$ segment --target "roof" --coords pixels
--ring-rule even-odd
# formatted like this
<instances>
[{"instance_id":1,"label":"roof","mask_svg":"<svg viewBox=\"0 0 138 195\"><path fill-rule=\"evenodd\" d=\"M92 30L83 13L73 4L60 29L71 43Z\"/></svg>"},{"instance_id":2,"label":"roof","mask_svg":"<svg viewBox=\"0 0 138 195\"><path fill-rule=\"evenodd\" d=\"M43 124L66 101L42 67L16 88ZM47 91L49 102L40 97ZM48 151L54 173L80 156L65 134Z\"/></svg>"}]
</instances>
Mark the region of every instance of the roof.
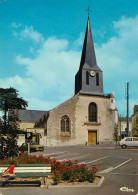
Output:
<instances>
[{"instance_id":1,"label":"roof","mask_svg":"<svg viewBox=\"0 0 138 195\"><path fill-rule=\"evenodd\" d=\"M35 127L38 127L45 128L46 126L47 121L49 117L49 111L47 112L40 118L38 118L40 119L35 122Z\"/></svg>"},{"instance_id":2,"label":"roof","mask_svg":"<svg viewBox=\"0 0 138 195\"><path fill-rule=\"evenodd\" d=\"M45 111L33 110L19 110L18 115L19 113L19 120L23 122L35 122L36 121L46 113L49 111Z\"/></svg>"},{"instance_id":3,"label":"roof","mask_svg":"<svg viewBox=\"0 0 138 195\"><path fill-rule=\"evenodd\" d=\"M89 15L88 18L86 30L84 42L83 47L81 59L80 65L80 69L82 69L82 67L85 67L86 69L91 67L93 70L97 70L101 71L101 70L97 65L95 53L94 46L93 42L91 29L90 24Z\"/></svg>"}]
</instances>

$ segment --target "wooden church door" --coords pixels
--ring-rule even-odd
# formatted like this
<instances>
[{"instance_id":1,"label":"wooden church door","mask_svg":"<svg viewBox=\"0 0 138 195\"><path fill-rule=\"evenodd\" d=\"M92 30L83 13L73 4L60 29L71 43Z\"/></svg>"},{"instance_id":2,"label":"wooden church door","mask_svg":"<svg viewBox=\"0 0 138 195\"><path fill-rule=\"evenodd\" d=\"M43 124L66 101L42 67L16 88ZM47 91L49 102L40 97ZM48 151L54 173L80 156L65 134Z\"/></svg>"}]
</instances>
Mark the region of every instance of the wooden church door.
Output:
<instances>
[{"instance_id":1,"label":"wooden church door","mask_svg":"<svg viewBox=\"0 0 138 195\"><path fill-rule=\"evenodd\" d=\"M95 131L88 131L88 144L92 145L96 145L97 141L97 132Z\"/></svg>"}]
</instances>

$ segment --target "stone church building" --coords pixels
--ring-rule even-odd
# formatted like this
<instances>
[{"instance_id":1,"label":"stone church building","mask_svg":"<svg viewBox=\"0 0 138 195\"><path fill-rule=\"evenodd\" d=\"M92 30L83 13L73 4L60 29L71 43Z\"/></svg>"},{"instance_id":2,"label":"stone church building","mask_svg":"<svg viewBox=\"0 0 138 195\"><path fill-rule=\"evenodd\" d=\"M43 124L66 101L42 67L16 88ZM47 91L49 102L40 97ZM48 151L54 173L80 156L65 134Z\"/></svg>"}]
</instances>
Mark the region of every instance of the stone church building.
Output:
<instances>
[{"instance_id":1,"label":"stone church building","mask_svg":"<svg viewBox=\"0 0 138 195\"><path fill-rule=\"evenodd\" d=\"M104 143L109 143L113 142L113 138L114 126L118 119L118 113L115 107L115 101L114 94L109 94L105 96L103 90L103 73L99 66L97 65L94 46L92 36L89 17L88 18L86 30L82 53L80 62L80 66L78 71L75 77L75 95L70 99L53 109L47 112L35 123L35 128L44 128L45 134L47 138L46 141L47 143L44 145L51 146L75 145L82 144L92 144L94 145Z\"/></svg>"}]
</instances>

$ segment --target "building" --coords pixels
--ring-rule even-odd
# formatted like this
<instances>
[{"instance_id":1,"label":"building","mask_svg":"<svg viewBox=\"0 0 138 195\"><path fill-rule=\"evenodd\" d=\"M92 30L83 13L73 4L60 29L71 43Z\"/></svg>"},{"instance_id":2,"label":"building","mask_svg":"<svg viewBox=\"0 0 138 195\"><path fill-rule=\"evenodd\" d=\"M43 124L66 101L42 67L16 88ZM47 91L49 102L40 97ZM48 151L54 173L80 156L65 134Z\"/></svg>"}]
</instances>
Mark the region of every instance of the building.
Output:
<instances>
[{"instance_id":1,"label":"building","mask_svg":"<svg viewBox=\"0 0 138 195\"><path fill-rule=\"evenodd\" d=\"M78 71L75 77L75 93L73 97L50 111L42 116L35 124L35 128L44 128L47 136L47 141L46 145L49 146L77 145L80 144L92 144L113 143L114 124L118 122L118 114L117 110L115 106L115 99L113 93L104 96L103 87L103 73L99 66L97 65L94 46L92 36L89 17L88 17L86 30L83 47L79 70Z\"/></svg>"},{"instance_id":2,"label":"building","mask_svg":"<svg viewBox=\"0 0 138 195\"><path fill-rule=\"evenodd\" d=\"M44 144L44 146L46 142L46 138L45 133L43 128L34 128L35 122L41 117L45 114L46 116L47 111L31 110L20 110L18 111L19 121L20 119L19 125L20 129L26 132L31 132L32 134L32 141L37 143L38 144ZM20 135L20 139L23 139L20 142L24 143L25 141L25 137Z\"/></svg>"},{"instance_id":3,"label":"building","mask_svg":"<svg viewBox=\"0 0 138 195\"><path fill-rule=\"evenodd\" d=\"M127 134L126 135L127 131L126 133L127 125L127 118L125 117L119 117L119 134L121 139L125 137ZM131 132L132 128L132 118L129 118L129 135L131 135L132 131Z\"/></svg>"}]
</instances>

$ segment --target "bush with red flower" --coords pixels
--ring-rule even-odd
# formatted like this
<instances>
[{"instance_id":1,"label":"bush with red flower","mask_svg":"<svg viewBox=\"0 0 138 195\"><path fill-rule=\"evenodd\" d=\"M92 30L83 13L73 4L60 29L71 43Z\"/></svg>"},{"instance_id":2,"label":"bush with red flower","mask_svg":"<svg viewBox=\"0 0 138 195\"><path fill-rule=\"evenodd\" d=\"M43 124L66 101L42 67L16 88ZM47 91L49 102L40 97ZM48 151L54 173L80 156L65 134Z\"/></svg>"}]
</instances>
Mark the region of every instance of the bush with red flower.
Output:
<instances>
[{"instance_id":1,"label":"bush with red flower","mask_svg":"<svg viewBox=\"0 0 138 195\"><path fill-rule=\"evenodd\" d=\"M30 155L27 153L21 152L19 155L19 156L7 159L4 159L0 161L0 165L7 164L16 164L14 165L23 164L51 164L52 174L51 174L55 185L62 181L66 181L73 182L75 181L82 182L86 181L93 182L95 178L96 173L98 170L98 168L94 166L93 165L90 169L86 164L78 164L76 160L74 163L72 161L68 161L60 162L55 159L51 159L50 157L46 157L42 155L37 156L35 155Z\"/></svg>"}]
</instances>

